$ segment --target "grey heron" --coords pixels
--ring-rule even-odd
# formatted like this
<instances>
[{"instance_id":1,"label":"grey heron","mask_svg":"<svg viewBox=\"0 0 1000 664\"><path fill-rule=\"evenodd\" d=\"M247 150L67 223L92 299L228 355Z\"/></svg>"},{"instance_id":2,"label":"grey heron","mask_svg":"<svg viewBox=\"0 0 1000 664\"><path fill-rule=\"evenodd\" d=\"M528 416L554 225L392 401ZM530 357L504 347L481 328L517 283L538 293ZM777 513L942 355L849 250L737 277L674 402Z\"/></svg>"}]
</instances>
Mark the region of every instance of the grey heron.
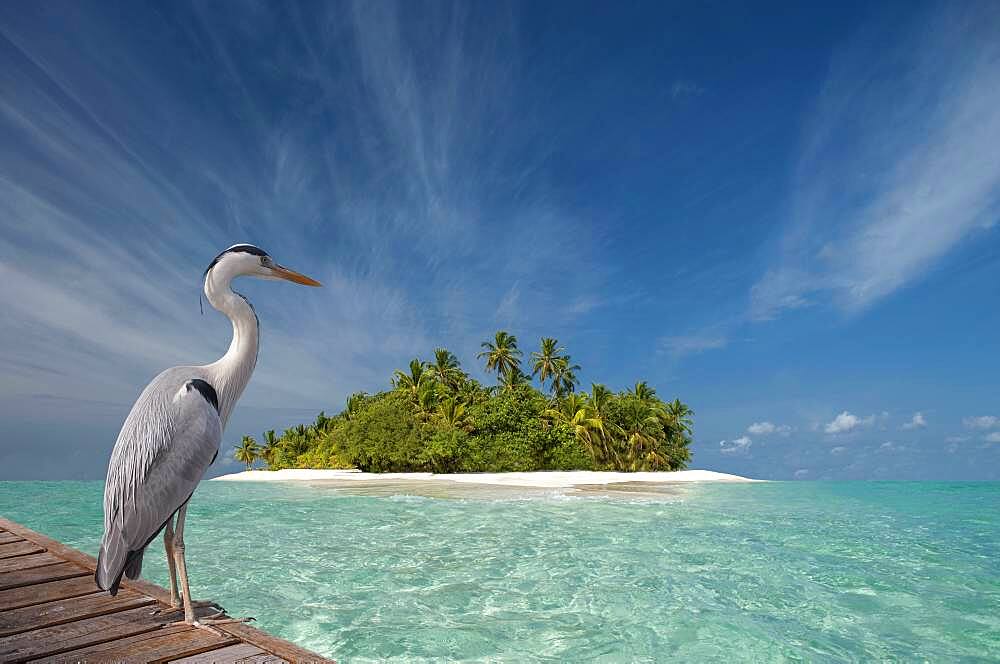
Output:
<instances>
[{"instance_id":1,"label":"grey heron","mask_svg":"<svg viewBox=\"0 0 1000 664\"><path fill-rule=\"evenodd\" d=\"M321 283L276 263L266 252L250 244L237 244L218 254L205 271L203 291L209 303L232 321L233 337L227 352L217 361L207 365L174 367L159 374L141 393L124 422L110 458L104 497L104 530L95 577L98 587L116 595L123 576L134 580L140 573L145 549L162 530L170 577L171 606L175 609L184 608L184 622L201 627L230 620L197 619L194 608L199 604L191 599L185 557L184 528L187 504L198 484L219 451L222 434L235 405L249 381L258 357L259 323L250 301L230 288L232 280L241 276L280 279L314 287Z\"/></svg>"}]
</instances>

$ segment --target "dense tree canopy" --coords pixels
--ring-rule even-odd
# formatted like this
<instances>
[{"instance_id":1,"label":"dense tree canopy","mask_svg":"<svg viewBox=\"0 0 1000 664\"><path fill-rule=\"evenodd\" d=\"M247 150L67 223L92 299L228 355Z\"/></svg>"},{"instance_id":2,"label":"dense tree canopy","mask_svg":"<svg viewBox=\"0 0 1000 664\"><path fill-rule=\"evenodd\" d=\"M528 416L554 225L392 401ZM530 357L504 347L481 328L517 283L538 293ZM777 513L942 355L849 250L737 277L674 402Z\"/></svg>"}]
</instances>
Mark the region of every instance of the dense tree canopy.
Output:
<instances>
[{"instance_id":1,"label":"dense tree canopy","mask_svg":"<svg viewBox=\"0 0 1000 664\"><path fill-rule=\"evenodd\" d=\"M539 351L531 353L533 375L547 393L535 388L521 368L521 356L516 337L500 330L479 355L488 373L496 373L499 385L487 388L463 372L456 356L445 348L435 348L433 361L412 360L407 369L394 372L391 389L371 395L361 392L350 395L343 411L332 418L321 412L313 423L289 428L278 438L273 431L264 432L264 447L243 445L237 457L249 466L253 459L261 458L269 468L356 468L372 472L494 472L548 470L678 470L689 462L693 411L679 400L664 403L644 380L631 389L616 393L595 382L589 392L577 390L579 368L553 338L542 338Z\"/></svg>"}]
</instances>

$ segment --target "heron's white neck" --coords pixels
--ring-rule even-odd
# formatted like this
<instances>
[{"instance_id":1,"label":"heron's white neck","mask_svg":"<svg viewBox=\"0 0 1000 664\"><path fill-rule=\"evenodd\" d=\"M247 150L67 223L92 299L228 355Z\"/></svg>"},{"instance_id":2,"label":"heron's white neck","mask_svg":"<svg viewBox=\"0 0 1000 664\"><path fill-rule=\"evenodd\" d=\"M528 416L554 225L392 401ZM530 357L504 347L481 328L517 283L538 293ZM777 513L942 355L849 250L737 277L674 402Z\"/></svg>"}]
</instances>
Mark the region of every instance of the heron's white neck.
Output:
<instances>
[{"instance_id":1,"label":"heron's white neck","mask_svg":"<svg viewBox=\"0 0 1000 664\"><path fill-rule=\"evenodd\" d=\"M235 275L223 269L210 269L206 277L204 291L210 304L229 318L233 326L233 337L227 352L217 361L204 367L218 396L220 416L224 428L233 409L249 381L256 364L259 345L259 327L257 317L250 303L241 295L232 290L230 284Z\"/></svg>"}]
</instances>

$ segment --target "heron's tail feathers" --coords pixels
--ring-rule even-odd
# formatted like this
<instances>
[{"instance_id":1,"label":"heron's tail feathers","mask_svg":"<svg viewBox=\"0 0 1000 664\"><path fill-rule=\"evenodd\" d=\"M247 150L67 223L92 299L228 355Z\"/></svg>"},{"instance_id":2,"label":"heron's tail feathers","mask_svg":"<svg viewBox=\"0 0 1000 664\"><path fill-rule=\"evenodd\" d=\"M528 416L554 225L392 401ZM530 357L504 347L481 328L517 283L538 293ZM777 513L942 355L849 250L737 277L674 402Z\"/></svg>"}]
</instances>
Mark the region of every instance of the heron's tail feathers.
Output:
<instances>
[{"instance_id":1,"label":"heron's tail feathers","mask_svg":"<svg viewBox=\"0 0 1000 664\"><path fill-rule=\"evenodd\" d=\"M142 567L144 549L136 552L130 552L130 554L126 560L126 564L124 568L124 575L129 579L137 579L140 575Z\"/></svg>"},{"instance_id":2,"label":"heron's tail feathers","mask_svg":"<svg viewBox=\"0 0 1000 664\"><path fill-rule=\"evenodd\" d=\"M109 528L105 533L100 549L95 576L96 585L103 590L109 591L111 595L116 595L123 575L127 567L131 566L135 557L128 549L125 542L117 528ZM138 558L138 564L135 568L137 576L141 565L142 552L140 550Z\"/></svg>"}]
</instances>

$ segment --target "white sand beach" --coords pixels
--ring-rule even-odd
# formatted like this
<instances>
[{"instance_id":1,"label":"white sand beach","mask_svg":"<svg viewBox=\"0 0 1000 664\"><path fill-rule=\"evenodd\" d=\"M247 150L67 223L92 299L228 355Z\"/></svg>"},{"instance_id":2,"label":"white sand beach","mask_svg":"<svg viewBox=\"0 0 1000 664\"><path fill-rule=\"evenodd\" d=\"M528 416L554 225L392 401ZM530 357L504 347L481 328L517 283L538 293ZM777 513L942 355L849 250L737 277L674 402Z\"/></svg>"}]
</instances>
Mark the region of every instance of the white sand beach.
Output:
<instances>
[{"instance_id":1,"label":"white sand beach","mask_svg":"<svg viewBox=\"0 0 1000 664\"><path fill-rule=\"evenodd\" d=\"M285 469L277 471L252 470L213 478L214 481L287 482L312 482L330 480L349 482L398 482L402 481L425 482L451 482L465 484L539 488L568 488L636 482L661 484L683 482L751 482L762 481L735 475L705 470L689 470L670 472L648 472L552 471L500 473L468 473L446 474L422 473L367 473L355 470L305 469Z\"/></svg>"}]
</instances>

